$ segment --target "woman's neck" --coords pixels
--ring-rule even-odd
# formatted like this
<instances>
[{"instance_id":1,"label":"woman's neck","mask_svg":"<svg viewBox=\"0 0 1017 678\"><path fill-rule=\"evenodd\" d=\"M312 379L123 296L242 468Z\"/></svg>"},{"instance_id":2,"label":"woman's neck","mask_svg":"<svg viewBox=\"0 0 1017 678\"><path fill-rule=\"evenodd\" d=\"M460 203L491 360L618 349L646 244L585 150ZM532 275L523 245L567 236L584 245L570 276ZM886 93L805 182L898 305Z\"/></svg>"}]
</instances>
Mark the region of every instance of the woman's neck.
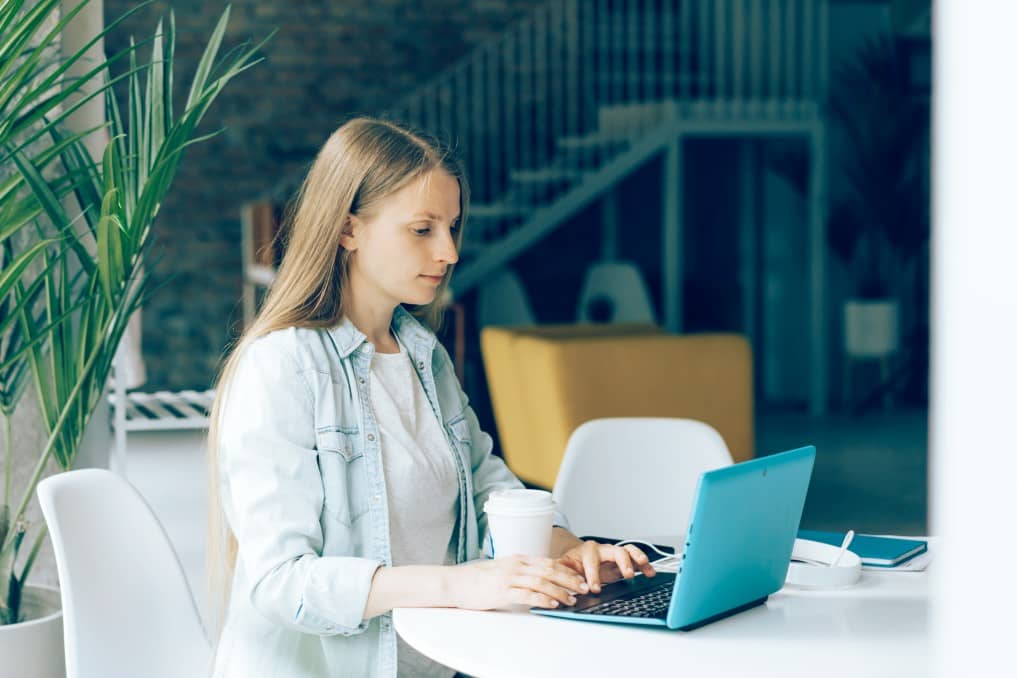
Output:
<instances>
[{"instance_id":1,"label":"woman's neck","mask_svg":"<svg viewBox=\"0 0 1017 678\"><path fill-rule=\"evenodd\" d=\"M364 334L367 340L374 346L376 351L383 353L398 353L400 349L391 327L394 308L364 308L351 303L345 314L357 329Z\"/></svg>"}]
</instances>

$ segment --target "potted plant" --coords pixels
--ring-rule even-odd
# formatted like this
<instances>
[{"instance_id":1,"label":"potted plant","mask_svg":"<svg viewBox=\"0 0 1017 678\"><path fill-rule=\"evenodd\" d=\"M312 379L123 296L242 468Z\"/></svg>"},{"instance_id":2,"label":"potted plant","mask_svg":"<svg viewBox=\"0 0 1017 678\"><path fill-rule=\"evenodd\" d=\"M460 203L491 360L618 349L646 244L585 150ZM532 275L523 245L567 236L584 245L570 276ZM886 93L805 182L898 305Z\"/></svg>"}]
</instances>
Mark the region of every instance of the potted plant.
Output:
<instances>
[{"instance_id":1,"label":"potted plant","mask_svg":"<svg viewBox=\"0 0 1017 678\"><path fill-rule=\"evenodd\" d=\"M17 170L0 181L0 409L6 421L4 502L0 509L0 651L5 669L23 677L63 675L58 594L26 583L45 534L45 525L28 525L24 515L37 485L52 461L62 470L70 470L87 424L104 392L113 359L130 317L152 291L145 264L151 252L151 227L186 147L214 135L195 138L195 129L213 101L231 79L257 62L255 55L261 45L241 45L220 59L218 54L229 16L229 6L222 14L199 63L182 112L174 116L174 16L159 24L151 41L151 60L138 66L136 44L77 78L59 79L83 51L66 59L46 62L62 27L87 4L86 0L58 19L61 0L41 0L26 8L23 2L0 3L0 162ZM13 503L10 416L29 384L34 386L47 439L18 503ZM94 162L83 140L92 130L73 135L65 130L64 120L81 102L68 97L96 76L102 77L108 134L101 162ZM122 116L112 87L119 81L127 87L128 110ZM113 79L110 67L124 56L129 64L125 72ZM19 552L30 543L26 557L17 569ZM59 657L59 668L44 661ZM124 18L106 28L96 41Z\"/></svg>"},{"instance_id":2,"label":"potted plant","mask_svg":"<svg viewBox=\"0 0 1017 678\"><path fill-rule=\"evenodd\" d=\"M929 113L927 102L912 92L909 62L893 38L881 35L868 41L835 72L831 85L828 108L843 138L842 166L843 180L836 186L828 223L828 235L831 248L849 270L853 288L844 306L844 349L850 357L886 357L897 351L899 343L899 290L929 235L925 161L928 147Z\"/></svg>"}]
</instances>

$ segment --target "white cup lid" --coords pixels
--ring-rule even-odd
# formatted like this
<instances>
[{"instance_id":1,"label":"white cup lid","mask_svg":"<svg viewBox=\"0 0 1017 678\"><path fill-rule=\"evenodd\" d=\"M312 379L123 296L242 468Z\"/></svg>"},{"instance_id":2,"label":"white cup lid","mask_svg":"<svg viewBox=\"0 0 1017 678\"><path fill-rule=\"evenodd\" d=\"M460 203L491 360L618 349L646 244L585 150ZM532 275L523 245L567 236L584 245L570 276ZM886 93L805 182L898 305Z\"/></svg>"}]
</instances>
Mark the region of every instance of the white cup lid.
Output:
<instances>
[{"instance_id":1,"label":"white cup lid","mask_svg":"<svg viewBox=\"0 0 1017 678\"><path fill-rule=\"evenodd\" d=\"M513 514L526 514L553 511L555 503L550 492L542 490L523 489L494 490L487 500L484 507L485 512L493 512Z\"/></svg>"}]
</instances>

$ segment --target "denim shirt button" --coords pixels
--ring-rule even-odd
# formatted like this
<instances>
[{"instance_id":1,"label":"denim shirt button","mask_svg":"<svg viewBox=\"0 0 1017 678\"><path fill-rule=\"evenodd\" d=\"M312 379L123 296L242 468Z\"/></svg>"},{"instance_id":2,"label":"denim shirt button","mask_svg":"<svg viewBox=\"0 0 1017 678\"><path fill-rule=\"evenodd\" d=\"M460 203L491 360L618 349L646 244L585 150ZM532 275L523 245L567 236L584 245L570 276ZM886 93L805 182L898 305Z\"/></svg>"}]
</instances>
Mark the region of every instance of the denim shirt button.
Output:
<instances>
[{"instance_id":1,"label":"denim shirt button","mask_svg":"<svg viewBox=\"0 0 1017 678\"><path fill-rule=\"evenodd\" d=\"M367 439L372 442L376 439L375 438L374 434L368 434Z\"/></svg>"},{"instance_id":2,"label":"denim shirt button","mask_svg":"<svg viewBox=\"0 0 1017 678\"><path fill-rule=\"evenodd\" d=\"M363 385L366 383L365 379L361 377L360 379L359 377L359 382L362 386Z\"/></svg>"},{"instance_id":3,"label":"denim shirt button","mask_svg":"<svg viewBox=\"0 0 1017 678\"><path fill-rule=\"evenodd\" d=\"M372 498L372 501L376 503L380 501L380 496L379 494L375 494Z\"/></svg>"},{"instance_id":4,"label":"denim shirt button","mask_svg":"<svg viewBox=\"0 0 1017 678\"><path fill-rule=\"evenodd\" d=\"M424 369L424 363L423 361L419 361L418 364L419 369Z\"/></svg>"}]
</instances>

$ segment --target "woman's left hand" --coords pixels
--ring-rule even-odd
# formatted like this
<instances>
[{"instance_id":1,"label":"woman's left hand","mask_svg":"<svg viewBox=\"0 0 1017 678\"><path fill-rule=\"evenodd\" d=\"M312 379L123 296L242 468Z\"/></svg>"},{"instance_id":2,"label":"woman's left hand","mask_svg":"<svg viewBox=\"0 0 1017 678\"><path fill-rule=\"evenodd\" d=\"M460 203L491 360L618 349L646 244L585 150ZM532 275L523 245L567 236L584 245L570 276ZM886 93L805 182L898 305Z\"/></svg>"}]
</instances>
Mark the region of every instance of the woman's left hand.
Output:
<instances>
[{"instance_id":1,"label":"woman's left hand","mask_svg":"<svg viewBox=\"0 0 1017 678\"><path fill-rule=\"evenodd\" d=\"M557 560L585 577L591 593L600 593L602 583L610 583L623 578L629 579L635 576L635 570L640 570L645 576L653 577L656 573L648 558L637 546L630 544L622 546L617 546L590 541L582 541L562 554Z\"/></svg>"}]
</instances>

